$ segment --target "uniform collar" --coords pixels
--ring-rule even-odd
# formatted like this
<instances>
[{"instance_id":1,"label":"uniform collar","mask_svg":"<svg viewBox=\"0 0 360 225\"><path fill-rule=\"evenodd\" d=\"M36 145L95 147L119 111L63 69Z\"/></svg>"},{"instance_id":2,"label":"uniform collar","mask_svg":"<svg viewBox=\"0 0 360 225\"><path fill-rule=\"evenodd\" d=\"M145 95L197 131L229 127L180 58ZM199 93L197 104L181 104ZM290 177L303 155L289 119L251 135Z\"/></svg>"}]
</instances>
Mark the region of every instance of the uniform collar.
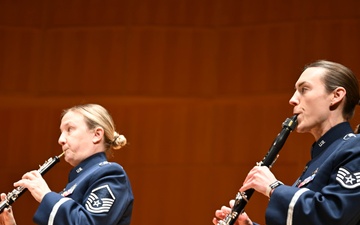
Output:
<instances>
[{"instance_id":1,"label":"uniform collar","mask_svg":"<svg viewBox=\"0 0 360 225\"><path fill-rule=\"evenodd\" d=\"M80 175L83 171L85 171L89 168L96 164L98 164L107 160L106 158L106 154L103 152L99 152L101 153L97 153L89 157L84 160L78 165L71 170L68 178L69 182L70 182Z\"/></svg>"},{"instance_id":2,"label":"uniform collar","mask_svg":"<svg viewBox=\"0 0 360 225\"><path fill-rule=\"evenodd\" d=\"M322 137L318 138L320 139L312 145L311 155L311 159L316 157L335 141L340 138L342 138L347 134L352 133L353 131L349 123L347 122L343 122L339 124L338 124L325 133Z\"/></svg>"}]
</instances>

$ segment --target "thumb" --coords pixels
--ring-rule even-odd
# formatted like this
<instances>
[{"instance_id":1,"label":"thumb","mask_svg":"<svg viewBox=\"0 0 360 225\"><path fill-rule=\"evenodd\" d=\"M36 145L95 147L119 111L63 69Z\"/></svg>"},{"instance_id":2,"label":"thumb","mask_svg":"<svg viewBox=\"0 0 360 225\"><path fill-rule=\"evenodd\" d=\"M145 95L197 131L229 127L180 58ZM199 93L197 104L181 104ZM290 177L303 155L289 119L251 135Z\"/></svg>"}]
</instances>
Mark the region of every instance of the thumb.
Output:
<instances>
[{"instance_id":1,"label":"thumb","mask_svg":"<svg viewBox=\"0 0 360 225\"><path fill-rule=\"evenodd\" d=\"M235 202L235 200L230 200L229 204L231 208L234 206Z\"/></svg>"}]
</instances>

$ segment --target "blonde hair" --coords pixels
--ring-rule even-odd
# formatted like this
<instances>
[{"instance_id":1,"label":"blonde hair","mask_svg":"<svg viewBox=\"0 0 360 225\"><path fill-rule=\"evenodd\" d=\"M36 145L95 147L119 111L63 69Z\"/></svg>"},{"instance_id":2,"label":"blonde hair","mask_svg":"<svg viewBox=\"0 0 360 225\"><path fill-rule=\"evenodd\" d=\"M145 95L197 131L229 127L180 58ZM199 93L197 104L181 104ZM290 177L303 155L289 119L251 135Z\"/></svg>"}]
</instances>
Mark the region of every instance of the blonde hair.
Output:
<instances>
[{"instance_id":1,"label":"blonde hair","mask_svg":"<svg viewBox=\"0 0 360 225\"><path fill-rule=\"evenodd\" d=\"M127 141L124 135L119 134L115 129L115 125L113 120L111 116L105 108L100 105L96 104L85 104L83 105L77 105L70 108L64 110L61 116L62 118L68 111L74 111L79 113L83 115L86 123L89 129L93 129L97 127L100 127L104 129L105 149L106 152L110 151L113 149L117 150L121 148L126 145Z\"/></svg>"}]
</instances>

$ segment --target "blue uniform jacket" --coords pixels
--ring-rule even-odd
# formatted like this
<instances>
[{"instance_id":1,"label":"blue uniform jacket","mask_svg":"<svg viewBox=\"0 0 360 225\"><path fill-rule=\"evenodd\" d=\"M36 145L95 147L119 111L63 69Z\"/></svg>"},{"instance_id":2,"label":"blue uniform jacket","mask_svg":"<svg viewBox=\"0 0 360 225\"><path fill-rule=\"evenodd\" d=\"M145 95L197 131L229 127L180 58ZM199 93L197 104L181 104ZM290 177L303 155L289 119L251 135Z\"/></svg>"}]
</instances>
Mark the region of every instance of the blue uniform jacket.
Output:
<instances>
[{"instance_id":1,"label":"blue uniform jacket","mask_svg":"<svg viewBox=\"0 0 360 225\"><path fill-rule=\"evenodd\" d=\"M275 189L270 199L266 212L266 225L358 225L360 220L360 136L353 134L349 123L345 122L332 128L312 146L311 159L307 164L302 175L298 179L296 183L292 186L282 185Z\"/></svg>"},{"instance_id":2,"label":"blue uniform jacket","mask_svg":"<svg viewBox=\"0 0 360 225\"><path fill-rule=\"evenodd\" d=\"M106 225L129 225L132 213L133 197L132 190L127 176L124 170L119 164L107 161L105 153L98 153L88 158L72 169L69 175L69 182L63 192L59 193L51 192L45 195L38 208L33 218L35 223L41 225Z\"/></svg>"}]
</instances>

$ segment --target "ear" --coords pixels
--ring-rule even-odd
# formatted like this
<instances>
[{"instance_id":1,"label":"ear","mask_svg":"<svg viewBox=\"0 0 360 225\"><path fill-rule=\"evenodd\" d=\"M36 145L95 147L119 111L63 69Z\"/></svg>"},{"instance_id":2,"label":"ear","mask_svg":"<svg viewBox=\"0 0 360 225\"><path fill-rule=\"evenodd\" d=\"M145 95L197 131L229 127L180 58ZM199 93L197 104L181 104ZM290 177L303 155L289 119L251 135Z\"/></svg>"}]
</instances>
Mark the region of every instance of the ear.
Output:
<instances>
[{"instance_id":1,"label":"ear","mask_svg":"<svg viewBox=\"0 0 360 225\"><path fill-rule=\"evenodd\" d=\"M337 87L333 92L333 98L331 104L332 105L337 105L345 98L346 92L345 88L341 87Z\"/></svg>"},{"instance_id":2,"label":"ear","mask_svg":"<svg viewBox=\"0 0 360 225\"><path fill-rule=\"evenodd\" d=\"M94 129L93 143L96 144L100 142L103 138L104 134L104 129L100 127L98 127Z\"/></svg>"}]
</instances>

